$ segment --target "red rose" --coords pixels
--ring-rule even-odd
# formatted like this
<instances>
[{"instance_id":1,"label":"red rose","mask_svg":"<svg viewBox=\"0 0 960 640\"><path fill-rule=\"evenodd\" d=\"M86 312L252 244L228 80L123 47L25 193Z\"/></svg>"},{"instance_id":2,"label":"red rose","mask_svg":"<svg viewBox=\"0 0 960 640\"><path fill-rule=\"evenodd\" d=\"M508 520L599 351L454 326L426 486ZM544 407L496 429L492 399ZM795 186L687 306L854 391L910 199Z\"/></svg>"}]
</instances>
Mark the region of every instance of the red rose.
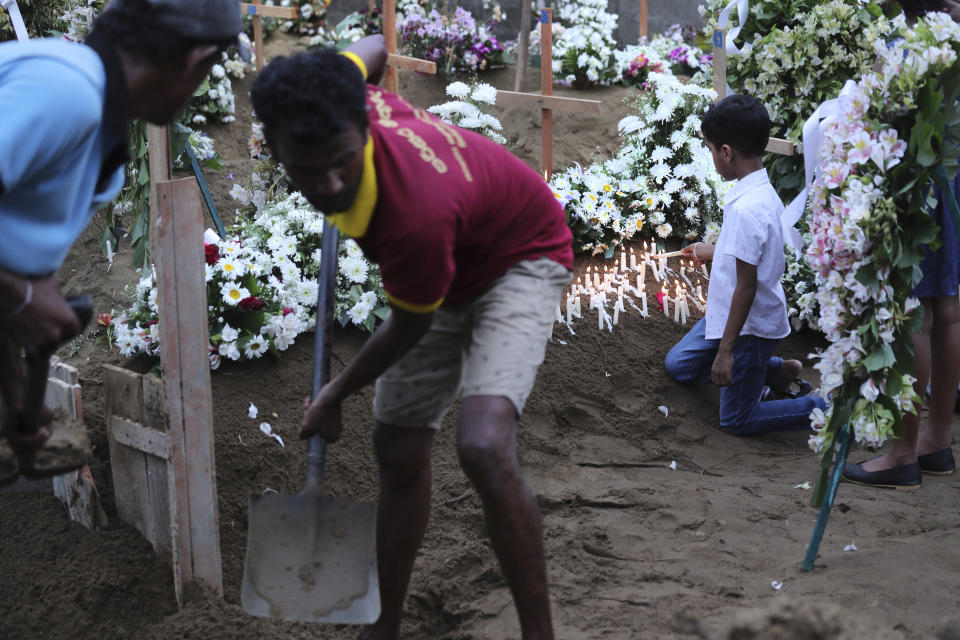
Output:
<instances>
[{"instance_id":1,"label":"red rose","mask_svg":"<svg viewBox=\"0 0 960 640\"><path fill-rule=\"evenodd\" d=\"M264 306L264 301L254 296L250 296L239 301L238 306L242 311L256 311L262 309Z\"/></svg>"},{"instance_id":2,"label":"red rose","mask_svg":"<svg viewBox=\"0 0 960 640\"><path fill-rule=\"evenodd\" d=\"M217 245L213 244L205 244L204 247L205 256L205 260L206 264L212 266L216 264L220 258L219 249Z\"/></svg>"},{"instance_id":3,"label":"red rose","mask_svg":"<svg viewBox=\"0 0 960 640\"><path fill-rule=\"evenodd\" d=\"M288 307L284 307L282 312L284 317L293 313L295 313L293 309Z\"/></svg>"}]
</instances>

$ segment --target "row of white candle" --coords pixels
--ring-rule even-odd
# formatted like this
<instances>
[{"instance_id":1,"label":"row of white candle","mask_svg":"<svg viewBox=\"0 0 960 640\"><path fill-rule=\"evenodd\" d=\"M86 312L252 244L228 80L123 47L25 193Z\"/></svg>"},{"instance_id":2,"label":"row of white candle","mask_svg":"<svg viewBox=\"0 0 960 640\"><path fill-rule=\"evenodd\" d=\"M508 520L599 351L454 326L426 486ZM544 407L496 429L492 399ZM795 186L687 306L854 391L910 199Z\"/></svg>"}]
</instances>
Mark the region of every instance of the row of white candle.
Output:
<instances>
[{"instance_id":1,"label":"row of white candle","mask_svg":"<svg viewBox=\"0 0 960 640\"><path fill-rule=\"evenodd\" d=\"M701 312L706 308L701 284L694 285L690 278L700 274L696 270L692 261L681 260L679 275L687 284L682 284L676 278L673 284L674 298L669 297L667 258L659 258L656 262L646 242L638 263L636 254L631 247L628 258L626 250L621 250L619 265L614 257L614 265L601 271L600 267L588 267L585 276L586 285L582 284L579 277L571 286L571 290L566 299L564 314L557 305L557 321L571 326L572 320L582 318L583 312L580 295L590 296L589 310L598 310L598 326L602 330L605 324L610 328L619 323L621 313L625 313L624 297L625 291L639 297L642 307L638 307L627 298L631 305L639 311L643 317L649 317L645 287L646 267L650 266L655 280L662 283L661 290L665 315L669 318L669 302L674 302L674 321L685 325L690 314L689 298ZM612 317L606 310L607 294L616 292L617 296ZM627 271L639 271L636 280L636 287L630 285ZM702 277L708 280L709 276L706 266L702 265ZM686 285L696 289L696 298Z\"/></svg>"}]
</instances>

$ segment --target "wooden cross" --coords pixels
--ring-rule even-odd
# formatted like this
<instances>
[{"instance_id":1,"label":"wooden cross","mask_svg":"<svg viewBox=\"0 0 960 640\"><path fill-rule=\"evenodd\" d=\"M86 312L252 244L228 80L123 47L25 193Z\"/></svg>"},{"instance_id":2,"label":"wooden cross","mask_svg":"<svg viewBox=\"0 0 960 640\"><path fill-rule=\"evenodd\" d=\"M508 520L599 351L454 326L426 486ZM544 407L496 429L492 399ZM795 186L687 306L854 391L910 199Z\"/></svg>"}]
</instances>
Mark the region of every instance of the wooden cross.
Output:
<instances>
[{"instance_id":1,"label":"wooden cross","mask_svg":"<svg viewBox=\"0 0 960 640\"><path fill-rule=\"evenodd\" d=\"M719 100L725 97L727 85L726 74L727 67L726 52L726 28L715 28L713 34L713 84ZM770 137L766 148L767 152L788 156L794 155L794 144L788 140Z\"/></svg>"},{"instance_id":2,"label":"wooden cross","mask_svg":"<svg viewBox=\"0 0 960 640\"><path fill-rule=\"evenodd\" d=\"M397 55L397 34L395 0L383 0L383 32L388 53L387 67L383 82L383 86L387 91L399 95L398 75L397 68L403 68L420 73L436 75L436 63L420 59Z\"/></svg>"},{"instance_id":3,"label":"wooden cross","mask_svg":"<svg viewBox=\"0 0 960 640\"><path fill-rule=\"evenodd\" d=\"M641 39L648 35L648 0L639 0L638 16L639 30L639 35Z\"/></svg>"},{"instance_id":4,"label":"wooden cross","mask_svg":"<svg viewBox=\"0 0 960 640\"><path fill-rule=\"evenodd\" d=\"M544 7L540 12L541 42L541 93L525 93L510 91L497 91L497 106L537 107L541 108L542 132L541 172L547 181L553 171L553 110L586 113L600 113L602 109L602 101L556 97L552 95L553 76L552 65L552 10Z\"/></svg>"},{"instance_id":5,"label":"wooden cross","mask_svg":"<svg viewBox=\"0 0 960 640\"><path fill-rule=\"evenodd\" d=\"M294 20L298 18L297 7L281 7L277 6L263 5L258 2L248 3L240 2L241 11L249 15L253 16L254 40L256 63L256 68L258 72L264 67L263 42L263 36L262 17L287 19L288 20Z\"/></svg>"}]
</instances>

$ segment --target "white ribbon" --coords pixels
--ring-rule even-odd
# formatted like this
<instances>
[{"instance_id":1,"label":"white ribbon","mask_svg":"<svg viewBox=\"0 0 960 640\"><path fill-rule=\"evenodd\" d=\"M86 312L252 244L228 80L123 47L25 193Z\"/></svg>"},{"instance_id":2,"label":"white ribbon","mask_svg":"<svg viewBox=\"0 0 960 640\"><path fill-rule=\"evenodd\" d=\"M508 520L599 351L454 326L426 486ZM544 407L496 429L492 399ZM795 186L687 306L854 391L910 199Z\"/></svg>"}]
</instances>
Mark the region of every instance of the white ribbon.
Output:
<instances>
[{"instance_id":1,"label":"white ribbon","mask_svg":"<svg viewBox=\"0 0 960 640\"><path fill-rule=\"evenodd\" d=\"M16 0L0 0L0 6L8 10L18 41L23 42L29 39L25 23L18 7Z\"/></svg>"},{"instance_id":2,"label":"white ribbon","mask_svg":"<svg viewBox=\"0 0 960 640\"><path fill-rule=\"evenodd\" d=\"M842 100L854 90L855 82L848 79L837 98L824 101L805 122L802 131L802 145L805 169L805 187L784 210L781 220L783 243L798 252L803 248L802 236L794 227L805 211L809 187L815 179L819 153L827 127L842 113Z\"/></svg>"},{"instance_id":3,"label":"white ribbon","mask_svg":"<svg viewBox=\"0 0 960 640\"><path fill-rule=\"evenodd\" d=\"M726 51L728 55L738 55L741 53L747 53L752 47L752 43L745 43L742 50L735 45L735 41L746 22L749 15L749 0L732 0L721 12L718 19L718 28L722 29L727 27L729 23L729 14L735 6L738 14L738 26L731 29L727 32L726 39Z\"/></svg>"}]
</instances>

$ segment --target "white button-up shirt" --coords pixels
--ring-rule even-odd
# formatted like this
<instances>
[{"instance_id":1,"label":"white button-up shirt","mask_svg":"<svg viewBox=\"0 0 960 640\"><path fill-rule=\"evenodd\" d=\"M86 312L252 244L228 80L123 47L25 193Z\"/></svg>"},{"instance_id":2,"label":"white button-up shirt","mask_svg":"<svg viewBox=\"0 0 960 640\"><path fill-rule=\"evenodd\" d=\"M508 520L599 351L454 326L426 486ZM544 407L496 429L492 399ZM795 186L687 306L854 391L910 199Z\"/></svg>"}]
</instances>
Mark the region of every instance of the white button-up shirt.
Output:
<instances>
[{"instance_id":1,"label":"white button-up shirt","mask_svg":"<svg viewBox=\"0 0 960 640\"><path fill-rule=\"evenodd\" d=\"M720 339L723 335L737 282L736 263L738 259L757 267L757 293L740 334L775 339L786 337L790 332L784 291L780 282L785 266L781 227L782 203L769 181L766 170L762 169L743 177L728 193L725 199L721 231L715 249L708 295L705 334L705 339Z\"/></svg>"}]
</instances>

